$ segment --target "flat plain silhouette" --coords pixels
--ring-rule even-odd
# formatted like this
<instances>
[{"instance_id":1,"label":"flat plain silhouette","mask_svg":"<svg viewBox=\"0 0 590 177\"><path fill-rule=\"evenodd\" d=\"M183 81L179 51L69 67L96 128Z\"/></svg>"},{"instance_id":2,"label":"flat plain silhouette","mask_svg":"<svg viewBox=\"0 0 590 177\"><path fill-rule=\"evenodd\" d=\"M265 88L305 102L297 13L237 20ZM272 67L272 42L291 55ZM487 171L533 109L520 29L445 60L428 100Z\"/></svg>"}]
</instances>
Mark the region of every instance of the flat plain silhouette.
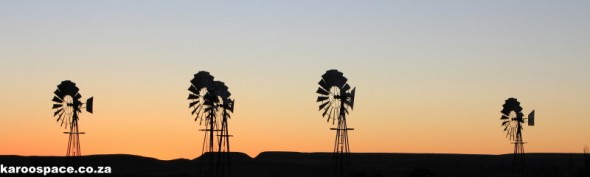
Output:
<instances>
[{"instance_id":1,"label":"flat plain silhouette","mask_svg":"<svg viewBox=\"0 0 590 177\"><path fill-rule=\"evenodd\" d=\"M435 173L437 177L506 177L511 175L512 159L512 154L496 155L452 154L423 154L413 153L409 154L397 153L351 153L351 157L355 160L355 169L350 173L357 176L378 177L404 177L409 176L418 169L427 169ZM332 153L264 152L253 158L243 153L232 152L232 170L236 176L246 177L324 177L333 175L330 170ZM118 155L99 155L81 156L83 166L111 166L113 175L94 175L98 176L150 176L154 177L185 176L199 176L195 166L199 165L201 157L189 159L160 160L153 158L122 154ZM527 165L531 170L526 174L531 177L582 177L584 165L584 156L581 152L576 154L564 153L527 153ZM64 165L63 157L11 156L0 155L0 164L9 165ZM569 158L573 158L573 163L570 169Z\"/></svg>"}]
</instances>

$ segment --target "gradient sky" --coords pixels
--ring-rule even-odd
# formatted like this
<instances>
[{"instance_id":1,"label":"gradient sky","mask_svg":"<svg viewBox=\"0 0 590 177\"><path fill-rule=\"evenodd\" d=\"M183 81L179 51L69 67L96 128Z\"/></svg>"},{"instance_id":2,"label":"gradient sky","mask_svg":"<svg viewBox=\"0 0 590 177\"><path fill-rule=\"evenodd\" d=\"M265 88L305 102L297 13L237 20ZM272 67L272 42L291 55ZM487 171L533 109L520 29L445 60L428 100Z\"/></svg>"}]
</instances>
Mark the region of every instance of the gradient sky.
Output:
<instances>
[{"instance_id":1,"label":"gradient sky","mask_svg":"<svg viewBox=\"0 0 590 177\"><path fill-rule=\"evenodd\" d=\"M355 108L349 116L351 151L357 152L473 153L478 154L496 154L511 153L513 148L500 126L500 109L506 98L519 98L526 114L536 108L537 119L535 127L524 127L525 152L580 152L583 146L590 144L590 20L590 1L401 1L245 1L223 2L163 1L73 1L0 1L0 154L35 155L65 155L67 137L52 115L51 100L57 85L63 80L73 80L81 90L84 99L95 96L95 114L81 114L80 130L88 133L81 137L82 154L133 154L163 159L194 158L200 155L203 134L190 114L187 100L189 81L197 71L205 70L228 85L236 101L235 113L229 123L232 149L254 156L263 151L328 152L332 150L334 133L317 108L315 91L320 77L326 70L337 69L343 72L351 85L357 87Z\"/></svg>"}]
</instances>

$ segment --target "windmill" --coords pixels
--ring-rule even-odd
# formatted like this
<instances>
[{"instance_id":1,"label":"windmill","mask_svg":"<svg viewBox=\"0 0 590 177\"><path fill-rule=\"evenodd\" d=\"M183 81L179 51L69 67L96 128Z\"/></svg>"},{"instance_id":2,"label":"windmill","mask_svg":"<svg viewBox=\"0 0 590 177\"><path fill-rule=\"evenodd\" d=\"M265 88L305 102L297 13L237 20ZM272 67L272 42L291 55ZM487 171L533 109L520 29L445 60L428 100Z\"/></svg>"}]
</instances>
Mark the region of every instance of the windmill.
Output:
<instances>
[{"instance_id":1,"label":"windmill","mask_svg":"<svg viewBox=\"0 0 590 177\"><path fill-rule=\"evenodd\" d=\"M316 102L320 102L319 109L322 114L322 116L326 118L328 122L337 123L337 128L330 128L336 131L336 135L333 152L333 159L335 174L335 176L344 176L346 168L350 166L350 149L348 139L348 131L355 129L347 127L346 116L353 108L355 95L355 88L351 89L350 85L347 84L347 78L344 77L342 73L337 70L328 70L322 77L319 83L318 83L320 87L316 91L319 95Z\"/></svg>"},{"instance_id":2,"label":"windmill","mask_svg":"<svg viewBox=\"0 0 590 177\"><path fill-rule=\"evenodd\" d=\"M76 157L81 156L81 152L79 135L85 132L79 132L78 122L79 120L79 115L82 111L83 105L86 104L85 108L87 112L92 113L93 111L93 97L88 98L86 103L82 103L80 100L81 96L78 91L79 91L75 84L69 80L64 80L57 86L57 90L53 93L55 94L52 100L54 103L52 109L57 109L54 113L54 117L57 117L57 121L60 125L69 130L69 132L63 132L69 135L68 146L67 150L66 157Z\"/></svg>"},{"instance_id":3,"label":"windmill","mask_svg":"<svg viewBox=\"0 0 590 177\"><path fill-rule=\"evenodd\" d=\"M228 88L223 82L219 81L215 81L215 93L220 97L222 104L218 105L221 109L221 128L218 137L219 137L218 146L218 158L217 167L219 167L216 172L216 176L224 176L225 168L227 169L228 176L231 176L231 168L230 161L231 163L230 150L230 145L229 138L233 135L229 135L228 120L231 116L231 113L233 113L235 100L230 98L231 94L228 90Z\"/></svg>"},{"instance_id":4,"label":"windmill","mask_svg":"<svg viewBox=\"0 0 590 177\"><path fill-rule=\"evenodd\" d=\"M501 111L502 115L501 117L502 123L501 125L506 133L506 137L513 142L514 146L513 165L513 176L524 176L524 146L525 142L523 142L522 133L523 127L526 119L529 126L534 126L535 114L534 110L529 114L527 119L522 112L522 108L520 104L516 98L508 98L505 102Z\"/></svg>"},{"instance_id":5,"label":"windmill","mask_svg":"<svg viewBox=\"0 0 590 177\"><path fill-rule=\"evenodd\" d=\"M207 158L209 169L208 176L223 176L227 173L231 177L230 156L230 150L229 137L231 137L228 132L228 120L234 108L234 100L230 98L231 94L228 90L228 88L222 81L214 81L214 77L205 71L199 71L191 81L191 85L188 89L190 93L187 99L191 101L188 106L194 110L190 113L195 116L195 120L201 125L204 123L206 128L200 130L205 132L202 150L202 160L205 160L204 154Z\"/></svg>"}]
</instances>

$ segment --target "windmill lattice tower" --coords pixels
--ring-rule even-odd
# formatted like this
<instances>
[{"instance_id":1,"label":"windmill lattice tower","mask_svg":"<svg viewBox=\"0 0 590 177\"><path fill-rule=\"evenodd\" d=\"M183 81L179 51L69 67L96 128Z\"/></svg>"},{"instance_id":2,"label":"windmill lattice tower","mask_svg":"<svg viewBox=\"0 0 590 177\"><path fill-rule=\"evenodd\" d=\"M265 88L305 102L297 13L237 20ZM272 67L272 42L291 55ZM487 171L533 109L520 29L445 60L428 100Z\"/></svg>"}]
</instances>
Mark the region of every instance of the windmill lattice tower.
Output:
<instances>
[{"instance_id":1,"label":"windmill lattice tower","mask_svg":"<svg viewBox=\"0 0 590 177\"><path fill-rule=\"evenodd\" d=\"M316 91L319 95L316 101L320 103L319 110L323 111L322 116L327 118L328 122L332 121L332 125L337 121L337 127L330 129L336 131L336 135L333 152L333 156L334 176L344 176L351 165L350 158L350 148L348 138L348 131L354 129L347 126L346 116L349 112L348 109L353 109L355 94L355 88L350 90L351 86L347 84L347 78L344 77L342 73L337 70L328 70L322 77L319 83L320 87Z\"/></svg>"},{"instance_id":2,"label":"windmill lattice tower","mask_svg":"<svg viewBox=\"0 0 590 177\"><path fill-rule=\"evenodd\" d=\"M79 115L82 111L83 105L86 104L86 111L92 114L93 110L93 97L88 98L86 103L82 103L80 100L81 96L78 91L79 91L75 84L69 80L64 80L57 86L57 90L53 93L55 94L52 100L54 103L52 109L56 110L54 113L54 117L57 117L57 122L60 122L60 125L69 130L69 132L63 132L69 135L66 157L76 157L81 156L81 151L79 135L85 133L79 131L79 127L78 125L79 119Z\"/></svg>"},{"instance_id":3,"label":"windmill lattice tower","mask_svg":"<svg viewBox=\"0 0 590 177\"><path fill-rule=\"evenodd\" d=\"M525 120L528 120L528 126L534 126L535 114L534 109L528 116L528 118L525 118L522 112L522 108L520 104L516 98L508 98L505 102L501 111L502 115L501 117L502 123L502 128L503 126L506 133L506 137L513 141L514 147L512 176L520 177L525 176L525 163L524 144L527 142L523 142L522 133Z\"/></svg>"}]
</instances>

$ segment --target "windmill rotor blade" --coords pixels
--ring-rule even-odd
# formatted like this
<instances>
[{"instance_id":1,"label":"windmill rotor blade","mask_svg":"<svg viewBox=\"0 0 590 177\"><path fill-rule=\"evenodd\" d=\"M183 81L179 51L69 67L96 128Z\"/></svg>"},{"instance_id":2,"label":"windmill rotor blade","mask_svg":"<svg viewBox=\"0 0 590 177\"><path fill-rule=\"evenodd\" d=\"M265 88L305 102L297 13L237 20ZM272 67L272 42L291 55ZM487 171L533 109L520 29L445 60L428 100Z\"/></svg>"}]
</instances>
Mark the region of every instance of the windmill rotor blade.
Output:
<instances>
[{"instance_id":1,"label":"windmill rotor blade","mask_svg":"<svg viewBox=\"0 0 590 177\"><path fill-rule=\"evenodd\" d=\"M62 103L63 101L63 100L56 96L54 96L52 100L54 102L58 103Z\"/></svg>"},{"instance_id":2,"label":"windmill rotor blade","mask_svg":"<svg viewBox=\"0 0 590 177\"><path fill-rule=\"evenodd\" d=\"M332 118L334 117L333 115L331 119L332 119L332 124L334 125L336 121L336 118Z\"/></svg>"},{"instance_id":3,"label":"windmill rotor blade","mask_svg":"<svg viewBox=\"0 0 590 177\"><path fill-rule=\"evenodd\" d=\"M63 126L65 122L64 120L63 122L63 118L61 122L60 121L60 126ZM61 115L60 118L61 120ZM66 125L67 127L67 122Z\"/></svg>"},{"instance_id":4,"label":"windmill rotor blade","mask_svg":"<svg viewBox=\"0 0 590 177\"><path fill-rule=\"evenodd\" d=\"M191 113L192 116L193 114L194 116L195 112L197 112L198 108L198 106L196 109L195 107Z\"/></svg>"},{"instance_id":5,"label":"windmill rotor blade","mask_svg":"<svg viewBox=\"0 0 590 177\"><path fill-rule=\"evenodd\" d=\"M331 116L333 123L332 121L333 125L336 121L336 119L339 119L338 115L339 114L338 111L340 109L335 109L337 108L333 109L332 110L330 114L330 118ZM337 120L339 121L341 120Z\"/></svg>"},{"instance_id":6,"label":"windmill rotor blade","mask_svg":"<svg viewBox=\"0 0 590 177\"><path fill-rule=\"evenodd\" d=\"M330 110L332 109L327 108L323 110L325 111L323 112L322 117L326 117L326 113L327 114L329 110ZM328 118L329 118L329 117L328 116Z\"/></svg>"},{"instance_id":7,"label":"windmill rotor blade","mask_svg":"<svg viewBox=\"0 0 590 177\"><path fill-rule=\"evenodd\" d=\"M199 90L197 89L192 85L187 89L192 93L198 95L199 94Z\"/></svg>"},{"instance_id":8,"label":"windmill rotor blade","mask_svg":"<svg viewBox=\"0 0 590 177\"><path fill-rule=\"evenodd\" d=\"M214 81L214 88L216 96L218 96L222 98L222 99L226 99L230 97L231 95L232 94L228 91L228 87L226 86L224 82L220 81Z\"/></svg>"},{"instance_id":9,"label":"windmill rotor blade","mask_svg":"<svg viewBox=\"0 0 590 177\"><path fill-rule=\"evenodd\" d=\"M187 99L190 100L194 99L198 99L199 97L199 95L194 94L190 93Z\"/></svg>"},{"instance_id":10,"label":"windmill rotor blade","mask_svg":"<svg viewBox=\"0 0 590 177\"><path fill-rule=\"evenodd\" d=\"M58 89L54 91L54 94L59 97L62 98L63 98L63 95L59 89Z\"/></svg>"},{"instance_id":11,"label":"windmill rotor blade","mask_svg":"<svg viewBox=\"0 0 590 177\"><path fill-rule=\"evenodd\" d=\"M201 113L203 113L203 110L205 106L203 104L199 104L195 106L197 107L196 108L200 109L196 112L203 114Z\"/></svg>"},{"instance_id":12,"label":"windmill rotor blade","mask_svg":"<svg viewBox=\"0 0 590 177\"><path fill-rule=\"evenodd\" d=\"M67 92L70 90L68 89L72 87L71 86L73 83L69 80L65 80L63 81L58 85L58 89L63 92Z\"/></svg>"},{"instance_id":13,"label":"windmill rotor blade","mask_svg":"<svg viewBox=\"0 0 590 177\"><path fill-rule=\"evenodd\" d=\"M196 101L189 103L189 108L194 106L200 102L201 101L197 100Z\"/></svg>"},{"instance_id":14,"label":"windmill rotor blade","mask_svg":"<svg viewBox=\"0 0 590 177\"><path fill-rule=\"evenodd\" d=\"M62 112L63 108L62 108L58 109L58 110L54 112L54 116L55 116L61 112Z\"/></svg>"},{"instance_id":15,"label":"windmill rotor blade","mask_svg":"<svg viewBox=\"0 0 590 177\"><path fill-rule=\"evenodd\" d=\"M196 110L196 114L194 115L196 115L194 120L197 121L199 119L203 120L202 119L202 113L200 108L196 108L195 110L199 109L198 110L197 112Z\"/></svg>"},{"instance_id":16,"label":"windmill rotor blade","mask_svg":"<svg viewBox=\"0 0 590 177\"><path fill-rule=\"evenodd\" d=\"M323 80L325 80L326 81L328 86L336 86L340 88L343 87L347 80L340 71L336 70L329 70L323 75L322 76ZM327 88L326 90L328 90Z\"/></svg>"},{"instance_id":17,"label":"windmill rotor blade","mask_svg":"<svg viewBox=\"0 0 590 177\"><path fill-rule=\"evenodd\" d=\"M330 98L326 96L318 96L316 103L317 102L321 102L326 100Z\"/></svg>"},{"instance_id":18,"label":"windmill rotor blade","mask_svg":"<svg viewBox=\"0 0 590 177\"><path fill-rule=\"evenodd\" d=\"M349 85L345 83L344 86L342 86L341 90L340 88L341 92L345 92L349 90L350 88L350 86Z\"/></svg>"},{"instance_id":19,"label":"windmill rotor blade","mask_svg":"<svg viewBox=\"0 0 590 177\"><path fill-rule=\"evenodd\" d=\"M320 87L327 91L329 91L331 86L329 85L328 84L325 80L321 79L323 80L321 80L317 83L321 86Z\"/></svg>"},{"instance_id":20,"label":"windmill rotor blade","mask_svg":"<svg viewBox=\"0 0 590 177\"><path fill-rule=\"evenodd\" d=\"M64 105L60 104L53 104L52 110L53 109L60 108Z\"/></svg>"},{"instance_id":21,"label":"windmill rotor blade","mask_svg":"<svg viewBox=\"0 0 590 177\"><path fill-rule=\"evenodd\" d=\"M515 98L510 98L506 100L505 99L505 104L503 104L503 109L500 111L505 115L509 115L512 111L516 112L516 113L518 117L521 113L522 115L522 107L520 106L520 102Z\"/></svg>"},{"instance_id":22,"label":"windmill rotor blade","mask_svg":"<svg viewBox=\"0 0 590 177\"><path fill-rule=\"evenodd\" d=\"M319 106L319 110L325 109L323 108L325 107L332 102L326 102L324 103Z\"/></svg>"},{"instance_id":23,"label":"windmill rotor blade","mask_svg":"<svg viewBox=\"0 0 590 177\"><path fill-rule=\"evenodd\" d=\"M62 81L62 82L58 88L63 92L73 94L70 96L74 96L76 92L77 94L79 90L78 88L77 88L75 83L69 80L64 80L66 81Z\"/></svg>"},{"instance_id":24,"label":"windmill rotor blade","mask_svg":"<svg viewBox=\"0 0 590 177\"><path fill-rule=\"evenodd\" d=\"M64 120L63 115L64 117L64 113L62 113L64 112L60 113L56 121L61 121L61 125L59 126L63 126Z\"/></svg>"},{"instance_id":25,"label":"windmill rotor blade","mask_svg":"<svg viewBox=\"0 0 590 177\"><path fill-rule=\"evenodd\" d=\"M194 89L193 91L190 87L189 90L190 90L194 93L198 94L200 90L204 88L208 90L206 91L210 91L213 89L214 85L214 78L209 72L205 71L199 71L199 72L195 74L193 79L190 81Z\"/></svg>"},{"instance_id":26,"label":"windmill rotor blade","mask_svg":"<svg viewBox=\"0 0 590 177\"><path fill-rule=\"evenodd\" d=\"M330 93L322 88L323 87L319 87L317 91L316 92L316 93L324 95L329 95Z\"/></svg>"},{"instance_id":27,"label":"windmill rotor blade","mask_svg":"<svg viewBox=\"0 0 590 177\"><path fill-rule=\"evenodd\" d=\"M196 110L196 115L202 114L204 107L202 104L199 104L194 107L197 111Z\"/></svg>"},{"instance_id":28,"label":"windmill rotor blade","mask_svg":"<svg viewBox=\"0 0 590 177\"><path fill-rule=\"evenodd\" d=\"M502 126L507 126L507 124L511 123L508 121L504 121L503 123L502 121Z\"/></svg>"}]
</instances>

